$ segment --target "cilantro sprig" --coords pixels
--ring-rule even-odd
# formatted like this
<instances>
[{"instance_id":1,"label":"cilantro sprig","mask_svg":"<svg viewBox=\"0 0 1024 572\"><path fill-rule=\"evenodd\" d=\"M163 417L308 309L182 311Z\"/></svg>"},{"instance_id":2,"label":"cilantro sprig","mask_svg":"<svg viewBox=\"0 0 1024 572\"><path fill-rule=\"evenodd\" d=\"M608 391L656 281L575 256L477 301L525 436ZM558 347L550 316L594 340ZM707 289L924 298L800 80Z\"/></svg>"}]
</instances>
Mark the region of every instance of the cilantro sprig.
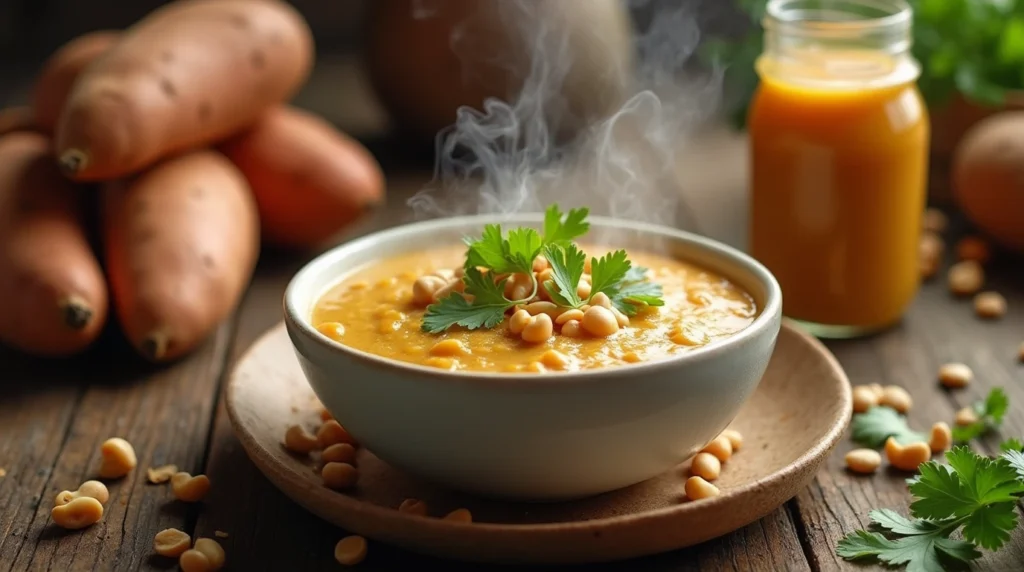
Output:
<instances>
[{"instance_id":1,"label":"cilantro sprig","mask_svg":"<svg viewBox=\"0 0 1024 572\"><path fill-rule=\"evenodd\" d=\"M619 250L591 260L591 293L584 299L579 296L577 288L586 267L586 255L572 241L589 232L590 224L585 220L590 210L582 208L563 213L556 204L546 209L542 234L531 228L514 228L505 233L499 224L485 225L481 237L464 239L467 249L463 276L464 293L454 293L427 307L421 326L422 330L429 333L440 333L454 326L460 326L468 329L493 328L502 322L507 311L534 298L542 287L555 304L564 308L579 308L588 303L599 293L605 293L618 310L631 316L647 307L663 305L661 287L646 279L647 269L633 266L624 250ZM520 274L530 277L530 291L524 298L510 299L504 295L504 285L511 274ZM543 253L551 268L551 278L539 285L533 271L533 261Z\"/></svg>"},{"instance_id":2,"label":"cilantro sprig","mask_svg":"<svg viewBox=\"0 0 1024 572\"><path fill-rule=\"evenodd\" d=\"M992 430L998 429L1009 406L1008 398L1002 388L997 387L990 390L985 400L975 402L972 406L978 420L966 426L957 426L953 428L952 435L955 442L967 442L983 435Z\"/></svg>"},{"instance_id":3,"label":"cilantro sprig","mask_svg":"<svg viewBox=\"0 0 1024 572\"><path fill-rule=\"evenodd\" d=\"M847 560L873 559L892 566L904 565L909 572L927 572L964 566L982 555L978 547L996 551L1005 544L1018 523L1015 505L1024 495L1024 454L1019 450L1020 442L1014 439L1005 443L1003 455L994 458L981 455L961 445L946 453L946 465L931 460L919 466L919 474L907 481L913 500L910 506L910 518L888 509L873 510L868 514L872 522L869 530L858 530L849 534L838 543L836 554ZM950 538L958 529L963 540Z\"/></svg>"}]
</instances>

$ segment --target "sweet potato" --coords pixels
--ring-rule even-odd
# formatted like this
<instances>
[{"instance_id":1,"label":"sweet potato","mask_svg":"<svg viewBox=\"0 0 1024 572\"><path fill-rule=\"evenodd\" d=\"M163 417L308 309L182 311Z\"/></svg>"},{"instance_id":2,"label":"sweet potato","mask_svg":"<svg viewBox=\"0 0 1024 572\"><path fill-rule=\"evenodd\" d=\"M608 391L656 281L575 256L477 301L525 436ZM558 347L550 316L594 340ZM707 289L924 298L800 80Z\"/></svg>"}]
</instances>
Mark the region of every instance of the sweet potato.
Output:
<instances>
[{"instance_id":1,"label":"sweet potato","mask_svg":"<svg viewBox=\"0 0 1024 572\"><path fill-rule=\"evenodd\" d=\"M278 106L269 111L249 130L231 139L222 146L223 152L241 169L253 191L259 209L263 239L270 244L302 248L316 246L332 236L361 215L366 207L382 201L384 192L384 176L373 155L360 144L337 130L325 120L313 114L288 106Z\"/></svg>"},{"instance_id":2,"label":"sweet potato","mask_svg":"<svg viewBox=\"0 0 1024 572\"><path fill-rule=\"evenodd\" d=\"M66 175L75 180L104 180L131 175L169 155L217 142L252 124L269 106L290 99L308 76L313 62L313 38L302 16L287 3L277 0L181 0L163 5L128 29L120 41L106 54L83 72L70 94L55 132L57 156Z\"/></svg>"},{"instance_id":3,"label":"sweet potato","mask_svg":"<svg viewBox=\"0 0 1024 572\"><path fill-rule=\"evenodd\" d=\"M52 161L50 141L45 135L31 132L14 132L0 137L0 341L27 352L44 356L67 356L83 350L97 338L106 320L108 296L102 270L90 247L84 225L84 195L62 176Z\"/></svg>"},{"instance_id":4,"label":"sweet potato","mask_svg":"<svg viewBox=\"0 0 1024 572\"><path fill-rule=\"evenodd\" d=\"M35 130L35 123L33 119L33 113L31 108L27 106L17 106L0 109L0 135L2 135L16 131Z\"/></svg>"},{"instance_id":5,"label":"sweet potato","mask_svg":"<svg viewBox=\"0 0 1024 572\"><path fill-rule=\"evenodd\" d=\"M216 151L198 150L163 161L133 179L108 183L103 190L101 220L108 277L118 319L127 338L142 355L153 361L166 361L178 358L198 346L235 307L249 281L258 255L259 229L257 210L244 177L230 161Z\"/></svg>"},{"instance_id":6,"label":"sweet potato","mask_svg":"<svg viewBox=\"0 0 1024 572\"><path fill-rule=\"evenodd\" d=\"M52 54L44 64L36 79L32 90L31 97L35 127L47 133L52 133L58 121L60 113L76 80L84 68L110 49L120 37L120 32L112 30L102 30L85 34L69 41Z\"/></svg>"}]
</instances>

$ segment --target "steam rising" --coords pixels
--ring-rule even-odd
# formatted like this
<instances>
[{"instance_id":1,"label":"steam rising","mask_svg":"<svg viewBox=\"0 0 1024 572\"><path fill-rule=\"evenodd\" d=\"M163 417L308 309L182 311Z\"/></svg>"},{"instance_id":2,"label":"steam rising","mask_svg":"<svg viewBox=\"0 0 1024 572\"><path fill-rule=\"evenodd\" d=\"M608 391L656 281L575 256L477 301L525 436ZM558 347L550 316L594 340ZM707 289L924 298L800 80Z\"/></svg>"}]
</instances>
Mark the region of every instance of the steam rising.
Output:
<instances>
[{"instance_id":1,"label":"steam rising","mask_svg":"<svg viewBox=\"0 0 1024 572\"><path fill-rule=\"evenodd\" d=\"M549 203L557 202L564 208L587 205L593 213L675 226L679 193L673 169L674 159L703 121L715 112L721 95L722 70L691 71L691 64L701 36L693 10L680 0L634 0L625 4L587 0L502 0L480 2L476 18L488 17L500 24L509 36L505 54L475 49L464 31L484 20L471 20L456 29L451 42L469 79L481 68L500 64L521 89L504 100L487 99L482 110L460 108L454 125L438 134L434 182L408 201L418 218L478 213L505 214L542 211ZM631 21L632 31L623 29L621 47L607 27L577 20L586 3L604 6L608 15L638 7L649 11L649 25ZM446 6L444 0L420 0L416 5L416 17L431 17ZM581 70L590 70L600 81L580 82ZM579 101L587 101L589 109L580 109Z\"/></svg>"}]
</instances>

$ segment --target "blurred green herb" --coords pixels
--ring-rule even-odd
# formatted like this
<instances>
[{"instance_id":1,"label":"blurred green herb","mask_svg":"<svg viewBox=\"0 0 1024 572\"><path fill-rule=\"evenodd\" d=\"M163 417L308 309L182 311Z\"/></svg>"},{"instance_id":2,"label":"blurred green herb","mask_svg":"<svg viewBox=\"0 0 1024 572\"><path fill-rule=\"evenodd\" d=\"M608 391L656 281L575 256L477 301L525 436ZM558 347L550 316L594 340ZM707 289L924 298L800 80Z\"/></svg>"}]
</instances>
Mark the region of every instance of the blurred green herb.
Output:
<instances>
[{"instance_id":1,"label":"blurred green herb","mask_svg":"<svg viewBox=\"0 0 1024 572\"><path fill-rule=\"evenodd\" d=\"M1001 424L1009 405L1008 398L1003 389L998 387L990 390L985 400L976 402L971 406L977 417L977 421L965 426L957 426L953 428L952 433L955 442L963 443L983 435L989 431L997 429Z\"/></svg>"},{"instance_id":2,"label":"blurred green herb","mask_svg":"<svg viewBox=\"0 0 1024 572\"><path fill-rule=\"evenodd\" d=\"M854 415L852 423L852 439L864 446L876 448L882 447L889 437L894 437L899 443L904 445L919 441L927 442L929 437L919 432L911 430L907 424L906 419L895 410L887 406L875 406L865 412Z\"/></svg>"}]
</instances>

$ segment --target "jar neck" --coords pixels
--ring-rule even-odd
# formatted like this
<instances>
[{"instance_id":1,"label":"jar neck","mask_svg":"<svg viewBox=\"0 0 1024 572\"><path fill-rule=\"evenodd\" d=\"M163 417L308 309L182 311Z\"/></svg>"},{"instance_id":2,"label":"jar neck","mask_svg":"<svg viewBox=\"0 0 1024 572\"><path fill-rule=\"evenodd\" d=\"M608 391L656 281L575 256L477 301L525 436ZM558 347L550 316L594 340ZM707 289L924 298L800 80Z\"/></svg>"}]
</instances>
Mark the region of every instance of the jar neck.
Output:
<instances>
[{"instance_id":1,"label":"jar neck","mask_svg":"<svg viewBox=\"0 0 1024 572\"><path fill-rule=\"evenodd\" d=\"M834 86L884 82L890 83L915 81L921 71L912 54L912 9L902 0L769 0L763 25L765 31L763 60L767 60L768 72L790 80Z\"/></svg>"}]
</instances>

